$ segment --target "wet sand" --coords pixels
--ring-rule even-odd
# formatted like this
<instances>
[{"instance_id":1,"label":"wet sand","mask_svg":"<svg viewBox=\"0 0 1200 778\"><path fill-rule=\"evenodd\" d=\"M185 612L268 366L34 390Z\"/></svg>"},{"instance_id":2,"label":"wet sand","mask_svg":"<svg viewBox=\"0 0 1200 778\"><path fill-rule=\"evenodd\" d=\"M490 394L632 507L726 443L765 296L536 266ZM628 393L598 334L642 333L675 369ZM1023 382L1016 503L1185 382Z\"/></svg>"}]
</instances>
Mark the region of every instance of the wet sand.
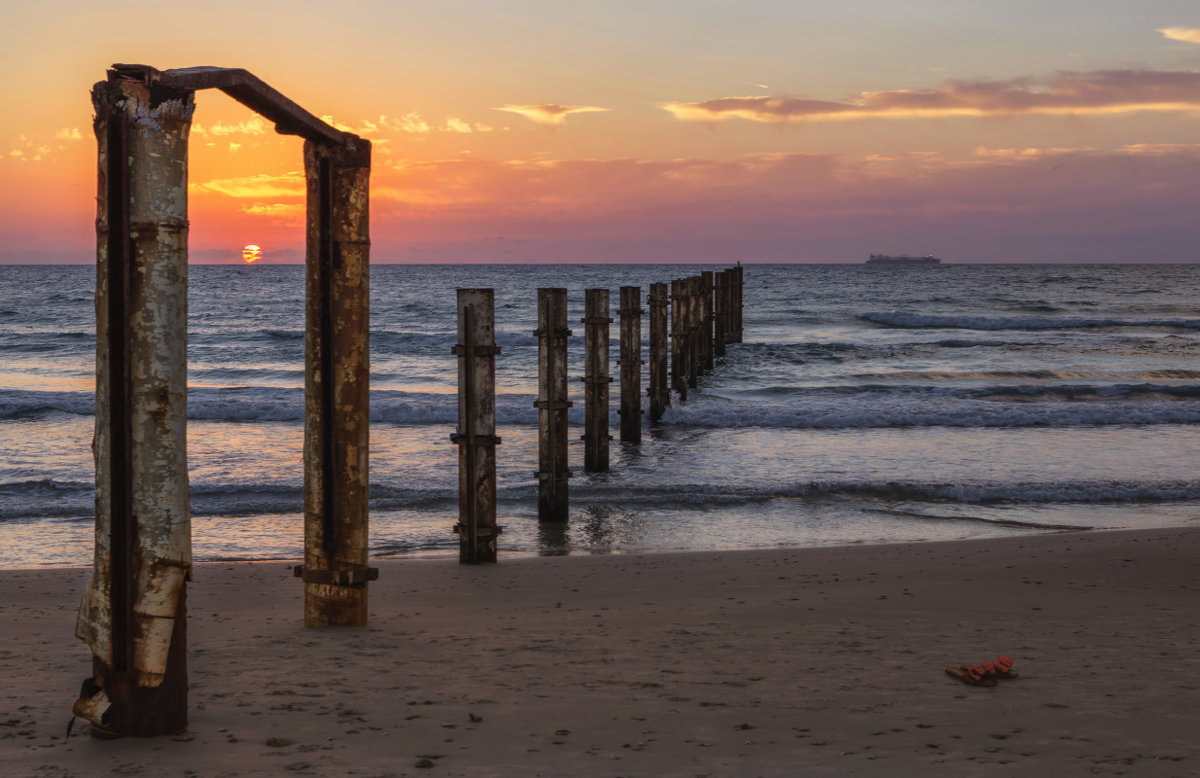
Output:
<instances>
[{"instance_id":1,"label":"wet sand","mask_svg":"<svg viewBox=\"0 0 1200 778\"><path fill-rule=\"evenodd\" d=\"M371 585L371 625L364 629L308 630L301 625L301 586L285 563L201 564L189 591L191 710L188 733L152 740L95 741L82 721L64 741L72 703L91 664L87 648L71 634L86 570L0 571L0 766L5 776L173 775L470 776L1120 775L1183 776L1200 771L1200 528L1048 535L949 543L658 555L504 559L495 566L468 568L449 560L380 561L381 579ZM987 660L1002 652L1013 657L1022 676L990 688L970 687L944 674L945 665Z\"/></svg>"}]
</instances>

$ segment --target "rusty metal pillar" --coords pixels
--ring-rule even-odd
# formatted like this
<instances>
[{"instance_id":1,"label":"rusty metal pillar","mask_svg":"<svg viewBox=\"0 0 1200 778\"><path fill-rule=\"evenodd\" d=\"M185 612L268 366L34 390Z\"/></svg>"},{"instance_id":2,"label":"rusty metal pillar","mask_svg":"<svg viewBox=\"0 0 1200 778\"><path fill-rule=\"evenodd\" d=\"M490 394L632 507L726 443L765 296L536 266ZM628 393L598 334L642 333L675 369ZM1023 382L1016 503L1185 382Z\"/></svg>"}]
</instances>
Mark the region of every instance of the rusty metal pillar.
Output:
<instances>
[{"instance_id":1,"label":"rusty metal pillar","mask_svg":"<svg viewBox=\"0 0 1200 778\"><path fill-rule=\"evenodd\" d=\"M305 481L305 562L296 572L305 582L305 626L364 626L367 621L367 581L377 578L378 569L368 567L369 327L369 248L368 211L370 144L360 139L342 145L307 140L304 147L307 186L306 323L306 413L304 443Z\"/></svg>"},{"instance_id":2,"label":"rusty metal pillar","mask_svg":"<svg viewBox=\"0 0 1200 778\"><path fill-rule=\"evenodd\" d=\"M648 392L650 400L649 416L652 423L660 420L669 404L668 361L668 291L666 283L651 283L649 295L649 385Z\"/></svg>"},{"instance_id":3,"label":"rusty metal pillar","mask_svg":"<svg viewBox=\"0 0 1200 778\"><path fill-rule=\"evenodd\" d=\"M585 326L585 374L581 379L585 386L585 431L582 437L585 443L584 472L606 472L609 468L609 402L611 378L609 352L610 326L612 319L609 315L609 289L587 289L585 293L585 316L581 321Z\"/></svg>"},{"instance_id":4,"label":"rusty metal pillar","mask_svg":"<svg viewBox=\"0 0 1200 778\"><path fill-rule=\"evenodd\" d=\"M572 476L568 466L568 444L567 413L572 404L567 398L567 339L572 333L567 327L567 290L563 288L539 288L538 293L538 330L534 333L539 339L538 353L539 397L535 404L539 411L539 469L536 475L538 482L538 517L540 521L567 521L569 509L568 479Z\"/></svg>"},{"instance_id":5,"label":"rusty metal pillar","mask_svg":"<svg viewBox=\"0 0 1200 778\"><path fill-rule=\"evenodd\" d=\"M702 271L700 278L701 326L700 336L703 370L710 371L714 369L713 312L713 295L714 275L713 271Z\"/></svg>"},{"instance_id":6,"label":"rusty metal pillar","mask_svg":"<svg viewBox=\"0 0 1200 778\"><path fill-rule=\"evenodd\" d=\"M670 367L671 387L679 396L681 400L686 400L687 394L686 337L684 279L675 279L670 282Z\"/></svg>"},{"instance_id":7,"label":"rusty metal pillar","mask_svg":"<svg viewBox=\"0 0 1200 778\"><path fill-rule=\"evenodd\" d=\"M742 343L743 326L742 319L742 312L744 304L743 295L745 288L745 284L742 278L742 263L739 262L736 268L733 269L733 343Z\"/></svg>"},{"instance_id":8,"label":"rusty metal pillar","mask_svg":"<svg viewBox=\"0 0 1200 778\"><path fill-rule=\"evenodd\" d=\"M153 736L181 731L187 726L186 583L191 571L190 512L186 452L187 248L187 144L194 104L192 91L158 88L110 70L108 80L93 87L98 156L96 317L97 321L96 404L94 451L96 474L94 567L79 614L75 633L92 649L94 676L85 681L73 711L90 721L94 736Z\"/></svg>"},{"instance_id":9,"label":"rusty metal pillar","mask_svg":"<svg viewBox=\"0 0 1200 778\"><path fill-rule=\"evenodd\" d=\"M714 334L714 351L716 357L724 357L726 350L726 311L727 307L726 298L726 271L719 271L715 274L714 305L714 322L713 326Z\"/></svg>"},{"instance_id":10,"label":"rusty metal pillar","mask_svg":"<svg viewBox=\"0 0 1200 778\"><path fill-rule=\"evenodd\" d=\"M460 563L473 564L497 561L497 539L500 529L496 523L496 447L501 441L495 433L495 356L501 351L494 343L494 289L457 289L458 341L452 352L458 356L458 431L450 437L459 447L459 523L454 527L460 543Z\"/></svg>"},{"instance_id":11,"label":"rusty metal pillar","mask_svg":"<svg viewBox=\"0 0 1200 778\"><path fill-rule=\"evenodd\" d=\"M726 346L733 344L734 318L733 314L734 304L734 268L727 268L724 272L725 281L724 286L723 341Z\"/></svg>"},{"instance_id":12,"label":"rusty metal pillar","mask_svg":"<svg viewBox=\"0 0 1200 778\"><path fill-rule=\"evenodd\" d=\"M620 353L619 357L620 375L620 441L637 443L641 441L641 367L644 363L641 358L641 317L644 311L641 307L640 286L621 286L619 301L620 335Z\"/></svg>"},{"instance_id":13,"label":"rusty metal pillar","mask_svg":"<svg viewBox=\"0 0 1200 778\"><path fill-rule=\"evenodd\" d=\"M685 279L686 309L686 341L687 353L686 362L688 367L687 380L688 386L694 388L698 386L698 381L702 370L700 348L700 316L699 277L693 276Z\"/></svg>"}]
</instances>

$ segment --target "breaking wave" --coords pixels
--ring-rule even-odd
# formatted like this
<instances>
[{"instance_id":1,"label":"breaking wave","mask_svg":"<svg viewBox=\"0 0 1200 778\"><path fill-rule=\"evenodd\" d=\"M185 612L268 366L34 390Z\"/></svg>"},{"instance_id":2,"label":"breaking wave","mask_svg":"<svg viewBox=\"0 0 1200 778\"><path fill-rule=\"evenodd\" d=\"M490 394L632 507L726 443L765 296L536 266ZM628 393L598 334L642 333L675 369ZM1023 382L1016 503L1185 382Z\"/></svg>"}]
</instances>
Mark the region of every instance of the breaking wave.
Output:
<instances>
[{"instance_id":1,"label":"breaking wave","mask_svg":"<svg viewBox=\"0 0 1200 778\"><path fill-rule=\"evenodd\" d=\"M918 329L1012 330L1049 330L1117 328L1158 328L1192 330L1200 328L1200 319L1145 319L1054 317L1001 317L993 316L935 315L904 312L871 312L860 315L861 319L888 327Z\"/></svg>"},{"instance_id":2,"label":"breaking wave","mask_svg":"<svg viewBox=\"0 0 1200 778\"><path fill-rule=\"evenodd\" d=\"M589 483L583 480L572 485L572 502L581 506L593 502L633 509L693 509L782 499L879 501L885 503L1026 504L1159 503L1200 500L1200 482L1075 481L1040 483L951 483L911 481L816 480L777 484L771 487L693 483L654 485L634 483ZM91 521L94 515L92 483L41 480L0 483L0 521L31 518L71 518ZM244 516L303 513L303 490L300 485L222 484L192 484L190 494L193 516ZM373 482L370 488L371 511L409 510L454 513L457 509L457 492L454 487L408 488ZM536 484L531 482L499 488L497 497L500 503L536 503Z\"/></svg>"}]
</instances>

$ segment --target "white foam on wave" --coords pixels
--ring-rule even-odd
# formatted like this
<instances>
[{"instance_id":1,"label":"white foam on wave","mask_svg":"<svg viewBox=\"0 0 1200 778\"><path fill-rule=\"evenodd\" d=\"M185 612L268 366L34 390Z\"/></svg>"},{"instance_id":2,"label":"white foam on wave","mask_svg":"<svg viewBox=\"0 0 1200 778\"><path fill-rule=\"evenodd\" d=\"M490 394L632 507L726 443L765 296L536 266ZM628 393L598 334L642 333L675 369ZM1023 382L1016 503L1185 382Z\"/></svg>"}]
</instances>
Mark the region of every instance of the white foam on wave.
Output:
<instances>
[{"instance_id":1,"label":"white foam on wave","mask_svg":"<svg viewBox=\"0 0 1200 778\"><path fill-rule=\"evenodd\" d=\"M1200 403L1187 401L1195 394L1186 387L1151 387L1143 386L1089 388L1095 397L1068 403L1054 398L1071 387L1030 392L1030 399L988 399L989 394L1024 394L1015 388L968 389L892 387L856 392L837 387L837 394L804 394L763 401L732 400L714 395L696 394L687 403L674 402L662 419L663 424L713 428L752 427L795 429L842 429L928 427L1057 427L1181 424L1200 423ZM303 389L250 387L237 389L194 389L189 393L188 416L191 420L235 422L300 422L304 417ZM457 400L454 394L377 390L372 392L370 415L373 423L454 426L457 422ZM94 412L94 395L86 392L34 392L0 391L0 419L21 419L51 413L91 416ZM500 394L495 405L497 424L529 426L538 423L532 394ZM583 409L580 402L568 412L571 424L583 423ZM610 426L620 424L615 403L610 408ZM1180 400L1151 398L1155 392L1180 396ZM1139 396L1138 401L1127 401L1126 396ZM1038 397L1044 393L1053 395L1045 400Z\"/></svg>"},{"instance_id":2,"label":"white foam on wave","mask_svg":"<svg viewBox=\"0 0 1200 778\"><path fill-rule=\"evenodd\" d=\"M1014 330L1049 330L1129 327L1185 329L1200 329L1200 319L1140 319L1025 316L1017 317L966 315L934 315L895 311L891 312L871 312L862 314L860 319L891 327L925 329Z\"/></svg>"},{"instance_id":3,"label":"white foam on wave","mask_svg":"<svg viewBox=\"0 0 1200 778\"><path fill-rule=\"evenodd\" d=\"M1027 401L1011 402L922 395L901 395L876 393L828 399L803 397L787 403L765 402L735 404L703 398L667 409L664 421L671 424L711 428L750 427L805 429L847 429L925 427L1058 427L1181 424L1200 423L1200 403L1165 401L1126 402L1101 400L1075 403Z\"/></svg>"},{"instance_id":4,"label":"white foam on wave","mask_svg":"<svg viewBox=\"0 0 1200 778\"><path fill-rule=\"evenodd\" d=\"M886 482L862 480L818 479L765 484L647 483L627 480L619 484L581 482L572 486L572 503L584 507L590 504L617 506L627 510L677 509L704 510L723 505L737 505L783 499L850 501L919 502L978 505L999 504L1099 504L1188 502L1200 499L1200 482L1079 481L950 483L931 481L899 480ZM193 515L257 516L303 512L303 489L300 485L222 484L192 484L191 495ZM93 507L92 485L83 483L45 481L0 483L0 521L27 518L68 518L91 519ZM371 484L371 510L429 510L454 512L458 494L453 486L408 487L383 483ZM536 485L532 482L500 488L497 499L502 503L536 503Z\"/></svg>"}]
</instances>

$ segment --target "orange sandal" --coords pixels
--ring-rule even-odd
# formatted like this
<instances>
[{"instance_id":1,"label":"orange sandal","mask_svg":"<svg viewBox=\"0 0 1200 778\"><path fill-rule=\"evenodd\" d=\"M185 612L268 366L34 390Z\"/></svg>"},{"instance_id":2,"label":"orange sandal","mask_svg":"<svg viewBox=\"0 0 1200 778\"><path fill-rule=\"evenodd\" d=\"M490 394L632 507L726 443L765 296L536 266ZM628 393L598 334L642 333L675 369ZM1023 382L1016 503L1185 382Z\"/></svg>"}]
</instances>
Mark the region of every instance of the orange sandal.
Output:
<instances>
[{"instance_id":1,"label":"orange sandal","mask_svg":"<svg viewBox=\"0 0 1200 778\"><path fill-rule=\"evenodd\" d=\"M945 672L950 675L957 678L970 685L983 686L988 687L996 685L996 680L988 675L983 668L972 665L964 665L959 667L946 667Z\"/></svg>"},{"instance_id":2,"label":"orange sandal","mask_svg":"<svg viewBox=\"0 0 1200 778\"><path fill-rule=\"evenodd\" d=\"M1019 674L1013 668L1013 661L1011 658L1001 655L993 662L984 662L983 668L987 674L999 678L1016 678Z\"/></svg>"}]
</instances>

